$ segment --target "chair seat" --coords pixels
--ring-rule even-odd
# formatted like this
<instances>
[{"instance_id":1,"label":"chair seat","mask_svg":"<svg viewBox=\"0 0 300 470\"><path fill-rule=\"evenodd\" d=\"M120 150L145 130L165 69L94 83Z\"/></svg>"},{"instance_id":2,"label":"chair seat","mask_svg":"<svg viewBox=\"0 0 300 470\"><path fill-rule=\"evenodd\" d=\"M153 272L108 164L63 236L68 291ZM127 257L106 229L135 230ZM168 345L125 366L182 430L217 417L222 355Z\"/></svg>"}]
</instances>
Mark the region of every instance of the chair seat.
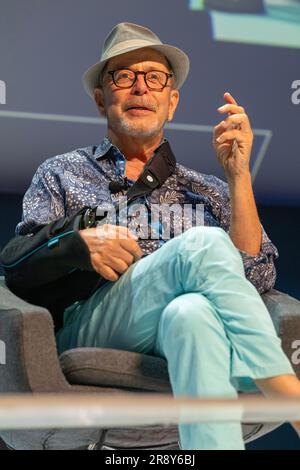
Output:
<instances>
[{"instance_id":1,"label":"chair seat","mask_svg":"<svg viewBox=\"0 0 300 470\"><path fill-rule=\"evenodd\" d=\"M134 390L163 393L172 393L168 372L167 363L165 359L159 357L128 351L104 348L78 348L64 351L59 358L63 373L70 384L83 385L89 385L105 387L116 387L120 389Z\"/></svg>"},{"instance_id":2,"label":"chair seat","mask_svg":"<svg viewBox=\"0 0 300 470\"><path fill-rule=\"evenodd\" d=\"M167 361L163 358L129 351L104 348L77 348L66 351L60 355L60 362L64 375L70 384L84 387L93 386L101 387L101 393L105 387L115 388L116 392L122 390L134 390L144 392L172 393L168 372ZM151 448L155 449L156 445L172 449L177 448L179 438L177 425L169 426L144 426L128 428L107 429L103 448L127 449L132 448ZM245 442L249 442L278 427L279 423L258 424L243 423L243 435Z\"/></svg>"}]
</instances>

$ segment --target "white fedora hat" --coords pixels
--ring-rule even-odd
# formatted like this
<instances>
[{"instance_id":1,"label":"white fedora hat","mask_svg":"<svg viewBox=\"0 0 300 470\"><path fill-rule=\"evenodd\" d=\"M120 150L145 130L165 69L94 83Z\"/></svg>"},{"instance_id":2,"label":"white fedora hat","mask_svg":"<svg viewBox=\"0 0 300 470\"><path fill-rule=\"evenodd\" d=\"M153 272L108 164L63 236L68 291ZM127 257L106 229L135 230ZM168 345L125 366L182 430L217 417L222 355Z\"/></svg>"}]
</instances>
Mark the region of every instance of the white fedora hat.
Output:
<instances>
[{"instance_id":1,"label":"white fedora hat","mask_svg":"<svg viewBox=\"0 0 300 470\"><path fill-rule=\"evenodd\" d=\"M175 87L179 89L183 84L188 74L189 68L189 57L181 50L173 46L167 44L163 44L159 38L149 29L145 27L131 23L125 22L116 25L108 35L105 40L102 50L100 61L90 67L84 74L82 78L84 87L87 93L93 98L94 89L99 85L100 74L108 60L114 57L119 56L128 52L144 48L150 48L160 51L166 57L172 68L175 78Z\"/></svg>"}]
</instances>

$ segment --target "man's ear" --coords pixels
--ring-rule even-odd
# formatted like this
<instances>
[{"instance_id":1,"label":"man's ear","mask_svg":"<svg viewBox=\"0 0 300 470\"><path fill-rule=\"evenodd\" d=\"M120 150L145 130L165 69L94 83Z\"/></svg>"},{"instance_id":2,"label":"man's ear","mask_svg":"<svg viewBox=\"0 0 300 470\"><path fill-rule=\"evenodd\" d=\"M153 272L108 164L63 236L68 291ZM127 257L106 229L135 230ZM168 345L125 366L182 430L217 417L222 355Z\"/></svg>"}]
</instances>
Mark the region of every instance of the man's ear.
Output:
<instances>
[{"instance_id":1,"label":"man's ear","mask_svg":"<svg viewBox=\"0 0 300 470\"><path fill-rule=\"evenodd\" d=\"M106 115L105 107L104 104L103 89L101 88L95 88L94 91L94 98L98 109L100 114L105 117Z\"/></svg>"},{"instance_id":2,"label":"man's ear","mask_svg":"<svg viewBox=\"0 0 300 470\"><path fill-rule=\"evenodd\" d=\"M172 89L170 93L170 99L168 115L168 121L172 121L173 117L179 101L179 91L176 89Z\"/></svg>"}]
</instances>

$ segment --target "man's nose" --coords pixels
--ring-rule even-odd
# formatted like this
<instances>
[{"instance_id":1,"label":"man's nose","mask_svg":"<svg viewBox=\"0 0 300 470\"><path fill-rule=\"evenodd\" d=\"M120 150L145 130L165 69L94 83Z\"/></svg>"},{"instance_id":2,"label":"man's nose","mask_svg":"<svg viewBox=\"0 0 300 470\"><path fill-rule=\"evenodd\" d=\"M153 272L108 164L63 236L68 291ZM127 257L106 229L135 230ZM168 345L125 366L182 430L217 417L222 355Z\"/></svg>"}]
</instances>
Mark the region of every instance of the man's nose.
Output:
<instances>
[{"instance_id":1,"label":"man's nose","mask_svg":"<svg viewBox=\"0 0 300 470\"><path fill-rule=\"evenodd\" d=\"M145 82L144 75L138 73L136 81L133 86L132 89L132 93L140 95L146 93L148 90L148 88Z\"/></svg>"}]
</instances>

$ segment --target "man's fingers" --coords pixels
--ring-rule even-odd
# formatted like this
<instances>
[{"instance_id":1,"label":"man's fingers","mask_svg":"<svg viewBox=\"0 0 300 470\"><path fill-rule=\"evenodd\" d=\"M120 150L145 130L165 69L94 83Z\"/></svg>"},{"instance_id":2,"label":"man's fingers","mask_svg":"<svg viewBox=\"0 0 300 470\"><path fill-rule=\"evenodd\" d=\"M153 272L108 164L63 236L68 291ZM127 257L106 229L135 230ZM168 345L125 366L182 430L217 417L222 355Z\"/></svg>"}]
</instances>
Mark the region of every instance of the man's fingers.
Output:
<instances>
[{"instance_id":1,"label":"man's fingers","mask_svg":"<svg viewBox=\"0 0 300 470\"><path fill-rule=\"evenodd\" d=\"M100 270L98 271L97 271L101 276L110 281L116 281L119 279L120 275L116 273L113 269L108 266L104 265L102 265Z\"/></svg>"},{"instance_id":2,"label":"man's fingers","mask_svg":"<svg viewBox=\"0 0 300 470\"><path fill-rule=\"evenodd\" d=\"M124 260L128 267L129 266L135 261L135 258L133 254L123 248L119 245L115 255L116 256Z\"/></svg>"},{"instance_id":3,"label":"man's fingers","mask_svg":"<svg viewBox=\"0 0 300 470\"><path fill-rule=\"evenodd\" d=\"M242 132L239 130L233 130L226 132L222 133L222 135L216 139L218 143L223 143L230 140L234 140L234 139L238 142L243 142L244 140L244 138Z\"/></svg>"},{"instance_id":4,"label":"man's fingers","mask_svg":"<svg viewBox=\"0 0 300 470\"><path fill-rule=\"evenodd\" d=\"M236 129L243 130L247 130L248 127L250 131L250 125L248 117L246 114L234 114L227 117L226 120L221 121L214 129L215 133L216 138L217 137L222 134L225 130Z\"/></svg>"},{"instance_id":5,"label":"man's fingers","mask_svg":"<svg viewBox=\"0 0 300 470\"><path fill-rule=\"evenodd\" d=\"M232 97L231 93L227 92L224 93L224 98L228 103L237 105L237 103L233 96Z\"/></svg>"},{"instance_id":6,"label":"man's fingers","mask_svg":"<svg viewBox=\"0 0 300 470\"><path fill-rule=\"evenodd\" d=\"M107 265L103 263L103 261L101 257L98 253L95 253L91 255L91 263L95 271L100 275L106 279L111 281L115 281L119 279L119 274L116 273L112 268Z\"/></svg>"},{"instance_id":7,"label":"man's fingers","mask_svg":"<svg viewBox=\"0 0 300 470\"><path fill-rule=\"evenodd\" d=\"M143 254L143 252L136 241L135 240L127 239L122 240L121 238L120 243L121 247L123 248L134 256L136 260L141 258Z\"/></svg>"},{"instance_id":8,"label":"man's fingers","mask_svg":"<svg viewBox=\"0 0 300 470\"><path fill-rule=\"evenodd\" d=\"M232 114L243 114L245 113L245 109L241 106L240 106L233 104L226 104L216 109L221 113L227 113L225 112Z\"/></svg>"},{"instance_id":9,"label":"man's fingers","mask_svg":"<svg viewBox=\"0 0 300 470\"><path fill-rule=\"evenodd\" d=\"M214 127L214 137L215 139L219 137L227 128L228 125L226 121L221 121L219 124Z\"/></svg>"},{"instance_id":10,"label":"man's fingers","mask_svg":"<svg viewBox=\"0 0 300 470\"><path fill-rule=\"evenodd\" d=\"M101 261L99 257L93 255L93 266L96 271L103 277L108 280L112 281L116 281L119 279L120 275L127 271L128 267L128 266L123 260L115 258L113 258L109 261L109 265L107 264L103 264L102 259Z\"/></svg>"},{"instance_id":11,"label":"man's fingers","mask_svg":"<svg viewBox=\"0 0 300 470\"><path fill-rule=\"evenodd\" d=\"M235 123L242 124L246 122L248 122L248 116L244 113L236 113L228 116L224 121L229 124L231 123Z\"/></svg>"},{"instance_id":12,"label":"man's fingers","mask_svg":"<svg viewBox=\"0 0 300 470\"><path fill-rule=\"evenodd\" d=\"M218 138L226 131L235 130L233 129L242 130L246 130L249 123L246 115L235 114L235 115L230 116L225 120L221 121L214 129L214 139L218 141Z\"/></svg>"},{"instance_id":13,"label":"man's fingers","mask_svg":"<svg viewBox=\"0 0 300 470\"><path fill-rule=\"evenodd\" d=\"M123 259L119 258L114 258L114 257L110 259L109 263L109 267L114 271L117 273L122 274L127 270L129 266L127 264ZM107 264L106 265L107 267Z\"/></svg>"}]
</instances>

